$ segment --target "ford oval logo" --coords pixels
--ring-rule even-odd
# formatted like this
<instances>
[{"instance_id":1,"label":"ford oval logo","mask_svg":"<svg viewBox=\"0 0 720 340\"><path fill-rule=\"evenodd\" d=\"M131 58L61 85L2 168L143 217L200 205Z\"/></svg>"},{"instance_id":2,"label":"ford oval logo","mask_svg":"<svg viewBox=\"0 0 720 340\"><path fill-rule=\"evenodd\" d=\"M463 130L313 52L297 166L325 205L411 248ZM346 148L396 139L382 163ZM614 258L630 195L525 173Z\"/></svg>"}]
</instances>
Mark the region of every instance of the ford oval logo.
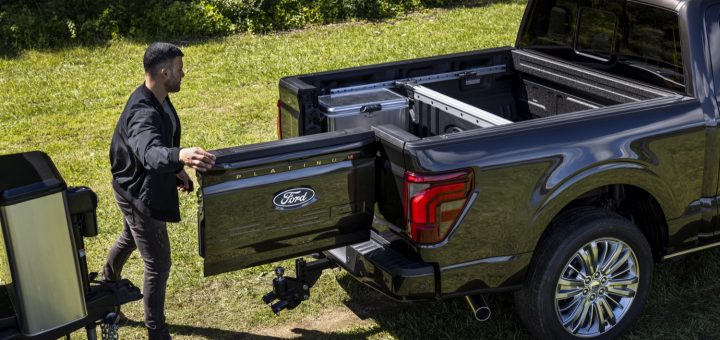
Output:
<instances>
[{"instance_id":1,"label":"ford oval logo","mask_svg":"<svg viewBox=\"0 0 720 340\"><path fill-rule=\"evenodd\" d=\"M290 210L305 207L317 201L315 191L309 188L291 188L283 191L275 195L273 202L277 210Z\"/></svg>"}]
</instances>

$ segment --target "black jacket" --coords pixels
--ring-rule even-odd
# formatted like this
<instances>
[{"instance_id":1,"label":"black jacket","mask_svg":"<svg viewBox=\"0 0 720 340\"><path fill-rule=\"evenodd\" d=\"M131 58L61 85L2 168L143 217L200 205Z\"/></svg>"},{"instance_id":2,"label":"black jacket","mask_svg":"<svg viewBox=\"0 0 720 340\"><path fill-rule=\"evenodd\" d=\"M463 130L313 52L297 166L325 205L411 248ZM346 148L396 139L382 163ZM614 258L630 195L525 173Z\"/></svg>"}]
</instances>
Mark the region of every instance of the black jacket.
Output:
<instances>
[{"instance_id":1,"label":"black jacket","mask_svg":"<svg viewBox=\"0 0 720 340\"><path fill-rule=\"evenodd\" d=\"M180 221L178 193L176 187L176 174L184 167L179 159L181 129L180 121L174 108L167 98L170 107L177 123L177 127L174 136L172 122L169 116L165 113L161 104L150 90L143 84L135 90L129 99L116 125L110 148L110 158L113 177L113 189L126 199L141 213L161 221L176 222Z\"/></svg>"}]
</instances>

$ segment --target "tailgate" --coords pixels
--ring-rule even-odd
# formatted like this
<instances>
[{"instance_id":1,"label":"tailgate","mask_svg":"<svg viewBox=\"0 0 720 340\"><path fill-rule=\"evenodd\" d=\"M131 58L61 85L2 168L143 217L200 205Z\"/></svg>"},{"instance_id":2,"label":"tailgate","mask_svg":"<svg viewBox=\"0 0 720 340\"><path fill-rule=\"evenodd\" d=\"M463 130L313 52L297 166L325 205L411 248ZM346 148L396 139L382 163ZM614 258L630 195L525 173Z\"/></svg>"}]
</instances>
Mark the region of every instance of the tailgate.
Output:
<instances>
[{"instance_id":1,"label":"tailgate","mask_svg":"<svg viewBox=\"0 0 720 340\"><path fill-rule=\"evenodd\" d=\"M208 276L286 259L368 240L375 199L375 136L373 132L353 129L213 151L217 158L215 168L205 173L198 173L200 188L198 192L200 255L204 257L204 274Z\"/></svg>"}]
</instances>

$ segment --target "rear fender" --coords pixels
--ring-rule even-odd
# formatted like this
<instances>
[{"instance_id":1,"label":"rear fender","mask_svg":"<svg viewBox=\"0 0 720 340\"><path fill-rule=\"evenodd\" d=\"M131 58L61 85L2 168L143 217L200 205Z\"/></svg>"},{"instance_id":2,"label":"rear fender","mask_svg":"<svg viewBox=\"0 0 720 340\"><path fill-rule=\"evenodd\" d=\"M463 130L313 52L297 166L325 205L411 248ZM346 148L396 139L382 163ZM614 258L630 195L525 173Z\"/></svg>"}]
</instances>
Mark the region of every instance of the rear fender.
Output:
<instances>
[{"instance_id":1,"label":"rear fender","mask_svg":"<svg viewBox=\"0 0 720 340\"><path fill-rule=\"evenodd\" d=\"M639 163L633 162L618 162L603 164L584 170L568 178L552 191L541 204L531 222L531 230L534 236L530 239L534 242L533 248L537 245L542 235L556 216L569 204L583 194L599 188L611 185L631 185L644 190L654 197L659 204L667 219L680 216L683 212L684 207L672 204L672 193L669 186L650 169Z\"/></svg>"}]
</instances>

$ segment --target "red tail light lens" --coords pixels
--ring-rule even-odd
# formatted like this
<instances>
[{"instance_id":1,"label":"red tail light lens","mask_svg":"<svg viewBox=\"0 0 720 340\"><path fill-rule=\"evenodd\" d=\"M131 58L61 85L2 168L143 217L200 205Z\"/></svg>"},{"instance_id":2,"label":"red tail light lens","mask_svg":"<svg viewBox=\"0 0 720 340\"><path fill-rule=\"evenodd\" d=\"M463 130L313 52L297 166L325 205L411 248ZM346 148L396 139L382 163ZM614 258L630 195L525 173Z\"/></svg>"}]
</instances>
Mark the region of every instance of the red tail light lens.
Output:
<instances>
[{"instance_id":1,"label":"red tail light lens","mask_svg":"<svg viewBox=\"0 0 720 340\"><path fill-rule=\"evenodd\" d=\"M404 195L406 230L411 239L419 244L433 244L441 242L448 236L469 198L473 188L473 171L469 169L449 173L426 175L406 172L404 178Z\"/></svg>"},{"instance_id":2,"label":"red tail light lens","mask_svg":"<svg viewBox=\"0 0 720 340\"><path fill-rule=\"evenodd\" d=\"M282 140L282 120L281 116L282 112L281 109L282 105L282 101L278 99L277 104L277 110L278 108L277 115L277 132L278 140Z\"/></svg>"}]
</instances>

